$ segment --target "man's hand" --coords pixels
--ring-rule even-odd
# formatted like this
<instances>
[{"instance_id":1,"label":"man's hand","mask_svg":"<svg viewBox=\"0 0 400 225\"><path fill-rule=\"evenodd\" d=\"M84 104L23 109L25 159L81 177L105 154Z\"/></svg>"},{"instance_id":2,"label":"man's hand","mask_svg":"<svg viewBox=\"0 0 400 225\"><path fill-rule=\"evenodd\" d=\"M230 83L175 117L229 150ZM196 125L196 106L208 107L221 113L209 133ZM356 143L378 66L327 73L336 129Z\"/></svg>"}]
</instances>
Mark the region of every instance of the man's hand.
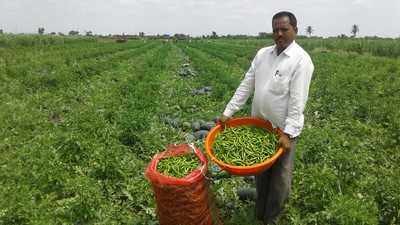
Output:
<instances>
[{"instance_id":1,"label":"man's hand","mask_svg":"<svg viewBox=\"0 0 400 225\"><path fill-rule=\"evenodd\" d=\"M279 139L278 146L283 147L285 151L288 150L290 150L290 140L288 134L283 133L280 137Z\"/></svg>"},{"instance_id":2,"label":"man's hand","mask_svg":"<svg viewBox=\"0 0 400 225\"><path fill-rule=\"evenodd\" d=\"M225 123L231 118L229 117L228 117L222 114L218 119L217 124L220 124L222 127L223 130L225 127Z\"/></svg>"}]
</instances>

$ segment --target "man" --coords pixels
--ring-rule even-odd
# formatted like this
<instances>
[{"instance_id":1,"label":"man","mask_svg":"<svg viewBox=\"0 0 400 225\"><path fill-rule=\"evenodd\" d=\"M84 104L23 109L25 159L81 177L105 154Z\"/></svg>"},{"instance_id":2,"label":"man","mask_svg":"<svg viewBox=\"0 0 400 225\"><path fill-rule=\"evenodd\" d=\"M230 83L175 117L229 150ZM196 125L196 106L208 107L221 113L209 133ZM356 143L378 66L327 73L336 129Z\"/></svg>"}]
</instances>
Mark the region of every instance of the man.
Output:
<instances>
[{"instance_id":1,"label":"man","mask_svg":"<svg viewBox=\"0 0 400 225\"><path fill-rule=\"evenodd\" d=\"M274 127L278 127L282 129L284 133L279 140L279 145L285 149L284 153L274 165L268 170L256 176L256 214L257 218L267 224L275 222L287 199L291 188L292 173L296 141L301 132L304 122L303 112L308 97L308 93L311 79L314 68L311 58L295 41L297 30L297 21L294 15L289 12L283 11L274 15L272 19L273 37L275 45L263 48L259 50L244 78L220 118L220 122L224 123L236 112L244 105L250 95L254 92L252 104L252 116L262 118L271 121Z\"/></svg>"}]
</instances>

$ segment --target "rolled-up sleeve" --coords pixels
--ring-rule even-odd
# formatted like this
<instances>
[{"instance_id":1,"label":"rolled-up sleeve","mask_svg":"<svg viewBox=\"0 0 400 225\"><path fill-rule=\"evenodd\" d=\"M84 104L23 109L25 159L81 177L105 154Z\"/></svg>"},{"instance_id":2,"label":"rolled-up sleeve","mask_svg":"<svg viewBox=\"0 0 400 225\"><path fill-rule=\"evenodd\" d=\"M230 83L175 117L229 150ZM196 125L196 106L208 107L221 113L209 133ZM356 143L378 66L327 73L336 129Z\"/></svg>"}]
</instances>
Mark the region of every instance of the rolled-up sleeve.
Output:
<instances>
[{"instance_id":1,"label":"rolled-up sleeve","mask_svg":"<svg viewBox=\"0 0 400 225\"><path fill-rule=\"evenodd\" d=\"M310 58L307 57L302 59L298 64L296 69L290 82L290 86L288 108L288 112L287 117L285 120L284 134L285 133L289 134L291 138L297 137L300 134L304 124L304 117L303 113L308 98L308 94L311 80L314 69L314 66Z\"/></svg>"},{"instance_id":2,"label":"rolled-up sleeve","mask_svg":"<svg viewBox=\"0 0 400 225\"><path fill-rule=\"evenodd\" d=\"M230 117L236 112L239 111L246 102L250 95L253 93L255 84L255 71L257 62L258 54L257 54L255 58L253 60L249 69L245 75L244 79L241 82L239 86L236 90L233 96L230 101L227 105L223 113L225 116Z\"/></svg>"}]
</instances>

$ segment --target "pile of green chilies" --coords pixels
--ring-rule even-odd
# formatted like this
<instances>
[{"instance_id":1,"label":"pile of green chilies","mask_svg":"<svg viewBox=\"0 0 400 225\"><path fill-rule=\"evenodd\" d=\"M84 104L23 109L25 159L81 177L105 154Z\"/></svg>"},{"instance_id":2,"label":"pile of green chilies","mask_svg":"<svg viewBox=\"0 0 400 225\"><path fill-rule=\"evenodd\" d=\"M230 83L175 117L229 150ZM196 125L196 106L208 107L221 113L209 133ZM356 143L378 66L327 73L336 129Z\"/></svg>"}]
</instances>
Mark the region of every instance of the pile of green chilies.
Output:
<instances>
[{"instance_id":1,"label":"pile of green chilies","mask_svg":"<svg viewBox=\"0 0 400 225\"><path fill-rule=\"evenodd\" d=\"M226 128L222 132L217 135L212 147L216 158L228 164L236 166L251 166L262 162L269 158L274 154L278 140L276 135L263 129L252 126L241 126Z\"/></svg>"},{"instance_id":2,"label":"pile of green chilies","mask_svg":"<svg viewBox=\"0 0 400 225\"><path fill-rule=\"evenodd\" d=\"M183 155L174 157L170 157L162 159L158 162L157 167L157 171L165 175L174 177L179 178L183 178L199 166L199 161L197 157L193 154L186 154L188 155Z\"/></svg>"}]
</instances>

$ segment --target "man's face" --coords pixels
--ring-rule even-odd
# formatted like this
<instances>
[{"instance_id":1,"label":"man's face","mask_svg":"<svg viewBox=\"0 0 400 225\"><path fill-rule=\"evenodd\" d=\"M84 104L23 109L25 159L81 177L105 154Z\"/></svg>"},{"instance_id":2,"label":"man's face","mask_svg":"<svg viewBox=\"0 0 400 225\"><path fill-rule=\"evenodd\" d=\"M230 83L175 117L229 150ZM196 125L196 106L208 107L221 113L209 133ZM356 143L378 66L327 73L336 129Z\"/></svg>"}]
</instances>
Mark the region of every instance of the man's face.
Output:
<instances>
[{"instance_id":1,"label":"man's face","mask_svg":"<svg viewBox=\"0 0 400 225\"><path fill-rule=\"evenodd\" d=\"M295 39L297 31L297 27L293 27L290 23L289 17L285 16L284 17L280 17L273 20L272 22L273 34L273 38L279 51L282 51L291 44L294 39Z\"/></svg>"}]
</instances>

